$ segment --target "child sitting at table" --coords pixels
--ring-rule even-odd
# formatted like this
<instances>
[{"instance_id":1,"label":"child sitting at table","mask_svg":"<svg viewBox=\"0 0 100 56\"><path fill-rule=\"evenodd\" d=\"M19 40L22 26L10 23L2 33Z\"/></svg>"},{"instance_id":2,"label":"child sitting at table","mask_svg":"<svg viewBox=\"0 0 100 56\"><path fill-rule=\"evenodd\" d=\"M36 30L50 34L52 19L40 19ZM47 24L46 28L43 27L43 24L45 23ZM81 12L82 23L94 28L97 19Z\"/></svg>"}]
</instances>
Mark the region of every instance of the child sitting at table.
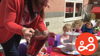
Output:
<instances>
[{"instance_id":1,"label":"child sitting at table","mask_svg":"<svg viewBox=\"0 0 100 56\"><path fill-rule=\"evenodd\" d=\"M100 28L99 25L100 27L100 21L97 22L95 27L92 28L97 31L95 32L97 33Z\"/></svg>"},{"instance_id":2,"label":"child sitting at table","mask_svg":"<svg viewBox=\"0 0 100 56\"><path fill-rule=\"evenodd\" d=\"M92 28L95 27L96 24L94 20L91 20L91 21L87 23L87 24L82 26L82 29L81 29L84 34L84 32L88 32L94 34L97 32Z\"/></svg>"},{"instance_id":3,"label":"child sitting at table","mask_svg":"<svg viewBox=\"0 0 100 56\"><path fill-rule=\"evenodd\" d=\"M70 32L71 30L71 25L69 24L65 24L63 27L63 33L60 37L60 42L61 44L66 46L66 45L65 41L69 39L69 35L66 34L66 32Z\"/></svg>"},{"instance_id":4,"label":"child sitting at table","mask_svg":"<svg viewBox=\"0 0 100 56\"><path fill-rule=\"evenodd\" d=\"M75 20L72 24L72 28L75 28L76 30L76 32L82 33L81 29L83 25L83 22L80 20Z\"/></svg>"}]
</instances>

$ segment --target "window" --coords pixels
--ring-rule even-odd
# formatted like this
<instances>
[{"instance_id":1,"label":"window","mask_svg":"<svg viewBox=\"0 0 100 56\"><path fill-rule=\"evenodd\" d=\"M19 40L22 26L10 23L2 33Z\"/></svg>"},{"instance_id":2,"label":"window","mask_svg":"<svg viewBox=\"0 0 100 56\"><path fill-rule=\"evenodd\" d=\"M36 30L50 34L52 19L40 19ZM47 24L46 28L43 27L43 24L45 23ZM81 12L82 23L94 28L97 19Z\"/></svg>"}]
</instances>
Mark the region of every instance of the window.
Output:
<instances>
[{"instance_id":1,"label":"window","mask_svg":"<svg viewBox=\"0 0 100 56\"><path fill-rule=\"evenodd\" d=\"M82 13L83 0L65 0L65 10L64 14L65 16L65 20L63 21L68 21L73 20L82 19L81 15Z\"/></svg>"},{"instance_id":2,"label":"window","mask_svg":"<svg viewBox=\"0 0 100 56\"><path fill-rule=\"evenodd\" d=\"M81 16L82 8L82 3L76 3L75 15L75 17Z\"/></svg>"},{"instance_id":3,"label":"window","mask_svg":"<svg viewBox=\"0 0 100 56\"><path fill-rule=\"evenodd\" d=\"M74 3L72 2L66 2L66 9L65 18L73 17L73 13Z\"/></svg>"}]
</instances>

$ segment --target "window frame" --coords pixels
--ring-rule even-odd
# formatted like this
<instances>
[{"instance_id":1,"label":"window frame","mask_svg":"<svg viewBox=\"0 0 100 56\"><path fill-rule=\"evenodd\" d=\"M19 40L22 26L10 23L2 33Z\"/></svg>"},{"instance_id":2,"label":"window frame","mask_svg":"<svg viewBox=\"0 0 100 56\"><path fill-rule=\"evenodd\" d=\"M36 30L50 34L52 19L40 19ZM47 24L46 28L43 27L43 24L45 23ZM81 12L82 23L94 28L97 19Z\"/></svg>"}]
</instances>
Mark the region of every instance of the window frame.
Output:
<instances>
[{"instance_id":1,"label":"window frame","mask_svg":"<svg viewBox=\"0 0 100 56\"><path fill-rule=\"evenodd\" d=\"M75 17L75 13L76 3L82 3L82 8L83 6L83 0L65 0L65 4L64 11L64 22L69 21L77 20L82 19L82 16ZM74 4L73 17L67 18L65 18L66 8L66 2L73 2ZM81 12L81 14L82 14L82 13Z\"/></svg>"}]
</instances>

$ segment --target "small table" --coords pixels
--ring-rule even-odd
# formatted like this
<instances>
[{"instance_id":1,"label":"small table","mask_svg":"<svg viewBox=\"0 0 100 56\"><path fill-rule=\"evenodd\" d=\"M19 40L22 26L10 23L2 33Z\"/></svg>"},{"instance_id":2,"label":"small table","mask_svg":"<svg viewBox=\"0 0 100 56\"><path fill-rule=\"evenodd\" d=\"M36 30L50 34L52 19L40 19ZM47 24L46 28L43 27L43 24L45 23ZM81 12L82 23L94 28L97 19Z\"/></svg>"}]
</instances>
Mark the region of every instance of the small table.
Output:
<instances>
[{"instance_id":1,"label":"small table","mask_svg":"<svg viewBox=\"0 0 100 56\"><path fill-rule=\"evenodd\" d=\"M96 40L100 40L100 36L94 36L98 39Z\"/></svg>"},{"instance_id":2,"label":"small table","mask_svg":"<svg viewBox=\"0 0 100 56\"><path fill-rule=\"evenodd\" d=\"M99 39L100 41L100 36L97 36L97 34L94 34L98 41Z\"/></svg>"}]
</instances>

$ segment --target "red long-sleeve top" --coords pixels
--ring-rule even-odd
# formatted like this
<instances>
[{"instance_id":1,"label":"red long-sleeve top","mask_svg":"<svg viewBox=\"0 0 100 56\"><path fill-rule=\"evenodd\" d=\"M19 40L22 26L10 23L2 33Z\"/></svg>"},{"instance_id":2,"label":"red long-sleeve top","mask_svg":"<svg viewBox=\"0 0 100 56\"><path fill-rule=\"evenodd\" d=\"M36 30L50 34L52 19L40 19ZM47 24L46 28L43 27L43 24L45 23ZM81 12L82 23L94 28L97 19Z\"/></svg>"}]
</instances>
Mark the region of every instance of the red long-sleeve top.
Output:
<instances>
[{"instance_id":1,"label":"red long-sleeve top","mask_svg":"<svg viewBox=\"0 0 100 56\"><path fill-rule=\"evenodd\" d=\"M23 26L20 25L20 21L21 22L24 11L24 0L2 0L0 4L0 44L5 42L9 40L14 34L17 34L22 35L22 32ZM33 21L32 22L32 23L27 26L34 29L39 29L41 31L47 30L44 23L42 17L41 19L40 14L38 14L37 18Z\"/></svg>"}]
</instances>

